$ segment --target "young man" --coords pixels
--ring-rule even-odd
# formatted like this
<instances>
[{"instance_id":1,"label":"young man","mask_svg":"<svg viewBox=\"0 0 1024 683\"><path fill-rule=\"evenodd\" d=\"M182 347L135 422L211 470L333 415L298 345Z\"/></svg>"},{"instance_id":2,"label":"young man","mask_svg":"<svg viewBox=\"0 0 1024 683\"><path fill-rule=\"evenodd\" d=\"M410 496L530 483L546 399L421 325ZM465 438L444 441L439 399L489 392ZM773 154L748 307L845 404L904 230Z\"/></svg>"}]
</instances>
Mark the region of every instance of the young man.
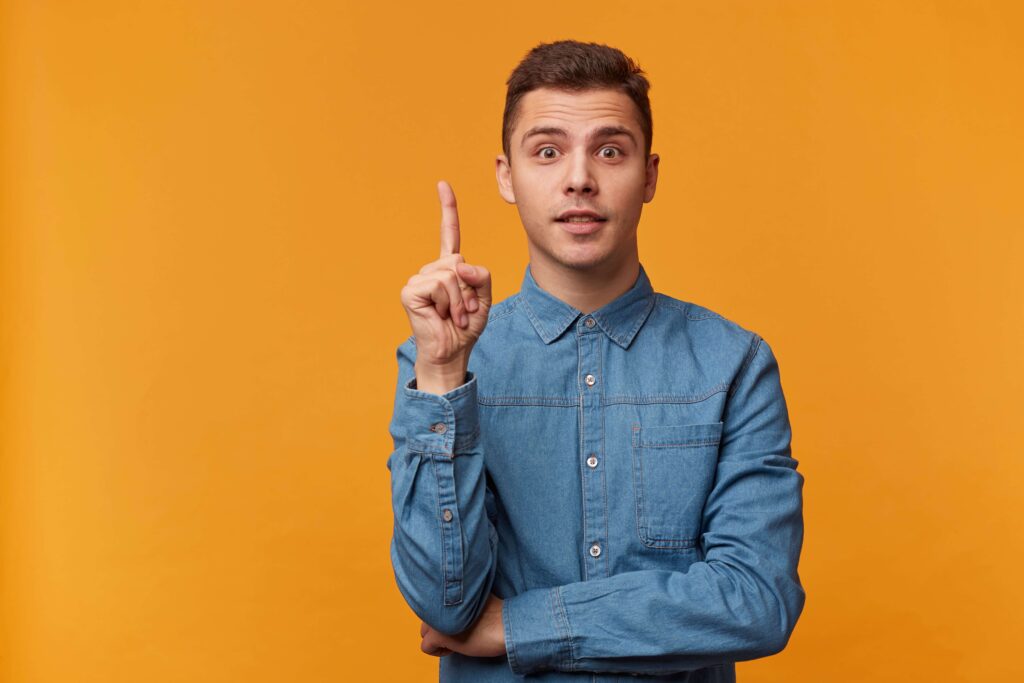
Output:
<instances>
[{"instance_id":1,"label":"young man","mask_svg":"<svg viewBox=\"0 0 1024 683\"><path fill-rule=\"evenodd\" d=\"M776 358L762 337L701 306L655 292L638 258L637 231L642 205L655 197L659 157L653 154L648 82L633 61L610 46L564 41L537 46L515 69L508 81L502 151L495 164L499 193L517 207L526 232L530 259L518 294L492 305L490 273L462 259L455 197L447 183L438 183L442 210L440 257L411 277L400 295L414 334L398 348L398 383L390 431L396 447L389 458L394 518L391 558L399 590L422 621L422 651L439 656L443 681L511 681L529 673L548 681L616 681L615 673L661 676L658 680L735 681L735 661L769 656L785 648L805 601L797 570L803 536L801 476L790 453L791 431Z\"/></svg>"}]
</instances>

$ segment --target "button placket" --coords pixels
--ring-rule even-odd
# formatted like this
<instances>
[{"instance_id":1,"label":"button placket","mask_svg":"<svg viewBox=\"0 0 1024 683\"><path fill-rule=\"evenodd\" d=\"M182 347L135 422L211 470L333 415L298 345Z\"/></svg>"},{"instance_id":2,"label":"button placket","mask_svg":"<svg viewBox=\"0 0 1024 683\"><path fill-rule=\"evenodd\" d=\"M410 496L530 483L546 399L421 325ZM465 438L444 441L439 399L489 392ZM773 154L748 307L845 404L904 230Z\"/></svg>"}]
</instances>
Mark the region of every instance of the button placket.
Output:
<instances>
[{"instance_id":1,"label":"button placket","mask_svg":"<svg viewBox=\"0 0 1024 683\"><path fill-rule=\"evenodd\" d=\"M602 399L603 389L597 382L603 370L603 353L608 341L606 335L600 333L596 320L588 315L577 328L578 360L580 407L580 449L578 453L582 480L583 534L586 544L582 549L585 554L584 581L608 576L608 559L603 547L608 540L607 535L608 523L607 517L608 507L604 468L598 468L598 454L604 446L604 423Z\"/></svg>"}]
</instances>

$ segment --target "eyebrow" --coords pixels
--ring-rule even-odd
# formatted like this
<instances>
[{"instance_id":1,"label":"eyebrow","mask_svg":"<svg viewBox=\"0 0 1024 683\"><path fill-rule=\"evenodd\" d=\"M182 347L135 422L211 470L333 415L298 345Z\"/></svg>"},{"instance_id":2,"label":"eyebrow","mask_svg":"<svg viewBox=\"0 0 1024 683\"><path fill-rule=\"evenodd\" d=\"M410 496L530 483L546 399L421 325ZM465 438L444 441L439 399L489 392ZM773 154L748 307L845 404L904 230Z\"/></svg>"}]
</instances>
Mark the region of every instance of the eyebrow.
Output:
<instances>
[{"instance_id":1,"label":"eyebrow","mask_svg":"<svg viewBox=\"0 0 1024 683\"><path fill-rule=\"evenodd\" d=\"M610 137L618 135L624 135L628 137L636 147L637 142L635 137L629 129L620 125L609 125L594 130L588 137L588 141L604 137ZM562 128L550 126L538 126L530 129L524 134L521 145L525 146L528 139L534 136L541 135L546 135L565 138L569 137L567 131Z\"/></svg>"}]
</instances>

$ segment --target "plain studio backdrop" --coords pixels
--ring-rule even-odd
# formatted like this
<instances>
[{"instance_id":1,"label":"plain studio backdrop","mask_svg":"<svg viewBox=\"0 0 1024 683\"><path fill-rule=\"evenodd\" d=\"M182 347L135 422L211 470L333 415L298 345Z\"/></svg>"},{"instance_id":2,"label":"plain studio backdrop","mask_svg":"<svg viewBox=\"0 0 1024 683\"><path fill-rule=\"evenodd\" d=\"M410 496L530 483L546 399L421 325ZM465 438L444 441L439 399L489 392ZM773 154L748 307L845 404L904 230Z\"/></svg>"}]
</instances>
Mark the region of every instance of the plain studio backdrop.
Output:
<instances>
[{"instance_id":1,"label":"plain studio backdrop","mask_svg":"<svg viewBox=\"0 0 1024 683\"><path fill-rule=\"evenodd\" d=\"M1019 2L780 2L770 1L438 3L68 2L7 0L0 11L0 679L14 683L433 680L438 661L419 652L419 622L397 591L390 564L389 433L398 346L410 332L398 295L407 278L438 255L437 180L446 178L458 194L465 258L492 269L496 300L517 292L526 262L525 238L514 207L500 200L494 177L506 77L531 46L563 38L609 43L637 59L651 78L655 152L662 156L658 193L640 219L640 254L656 290L711 308L768 339L779 360L804 488L806 534L800 571L808 602L786 651L737 666L741 681L985 681L1022 679L1024 521L1024 363L1024 198L1024 19Z\"/></svg>"}]
</instances>

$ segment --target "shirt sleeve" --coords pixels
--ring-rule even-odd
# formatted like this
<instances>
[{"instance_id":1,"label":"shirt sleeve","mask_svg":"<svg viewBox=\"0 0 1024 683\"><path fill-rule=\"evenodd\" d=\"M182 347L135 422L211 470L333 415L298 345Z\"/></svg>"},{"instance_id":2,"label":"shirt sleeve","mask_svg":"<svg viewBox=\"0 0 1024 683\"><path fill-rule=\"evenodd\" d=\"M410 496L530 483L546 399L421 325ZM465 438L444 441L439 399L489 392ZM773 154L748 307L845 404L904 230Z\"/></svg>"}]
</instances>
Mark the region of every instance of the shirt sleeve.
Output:
<instances>
[{"instance_id":1,"label":"shirt sleeve","mask_svg":"<svg viewBox=\"0 0 1024 683\"><path fill-rule=\"evenodd\" d=\"M791 455L791 430L776 360L768 344L756 334L727 398L716 479L703 511L702 560L691 564L686 571L640 570L598 579L526 591L504 601L503 618L510 668L518 676L543 670L668 674L767 656L784 649L806 600L797 569L803 538L802 491L804 479Z\"/></svg>"},{"instance_id":2,"label":"shirt sleeve","mask_svg":"<svg viewBox=\"0 0 1024 683\"><path fill-rule=\"evenodd\" d=\"M497 534L487 512L488 489L479 426L476 376L468 371L463 384L442 395L417 390L415 375L415 344L412 336L397 349L398 377L393 414L389 429L395 447L386 463L391 475L393 522L390 556L398 588L413 611L432 628L448 635L469 629L481 612L491 591L496 569Z\"/></svg>"}]
</instances>

